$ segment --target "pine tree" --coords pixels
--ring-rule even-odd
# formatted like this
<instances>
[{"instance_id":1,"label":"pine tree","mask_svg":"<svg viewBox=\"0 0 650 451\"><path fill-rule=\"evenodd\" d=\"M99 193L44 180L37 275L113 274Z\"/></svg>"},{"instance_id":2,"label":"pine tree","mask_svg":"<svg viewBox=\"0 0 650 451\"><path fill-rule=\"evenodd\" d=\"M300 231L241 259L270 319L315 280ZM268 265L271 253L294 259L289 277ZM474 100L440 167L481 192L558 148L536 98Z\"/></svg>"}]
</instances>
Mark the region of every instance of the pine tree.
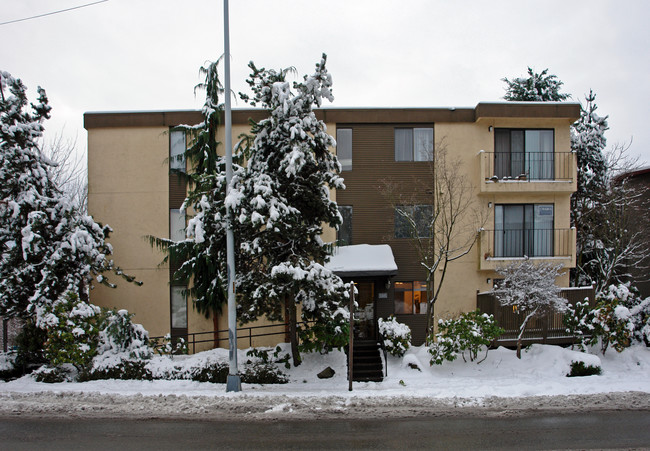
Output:
<instances>
[{"instance_id":1,"label":"pine tree","mask_svg":"<svg viewBox=\"0 0 650 451\"><path fill-rule=\"evenodd\" d=\"M572 223L576 227L577 239L577 267L573 272L572 280L575 285L587 284L592 282L591 278L586 270L588 263L588 255L593 247L593 243L598 240L598 229L594 225L605 220L603 205L608 188L608 170L604 153L606 142L604 134L608 128L607 116L601 117L596 114L597 106L595 102L596 95L591 90L586 97L586 105L581 108L581 117L572 125L571 138L571 147L577 158L577 190L571 197L571 211Z\"/></svg>"},{"instance_id":2,"label":"pine tree","mask_svg":"<svg viewBox=\"0 0 650 451\"><path fill-rule=\"evenodd\" d=\"M183 157L189 162L189 171L187 175L179 172L180 177L186 177L189 183L188 195L182 206L183 211L192 208L194 215L188 222L186 230L187 239L177 242L165 238L149 237L151 243L167 253L163 262L171 261L182 264L173 276L173 281L188 286L188 294L194 301L194 307L208 319L212 315L216 334L218 316L227 300L226 241L226 229L227 219L225 201L226 182L225 157L217 154L219 144L216 137L224 105L219 103L219 95L223 94L223 88L218 76L218 61L201 68L200 73L205 76L205 81L194 88L205 90L206 97L202 112L204 118L203 122L195 126L179 126L175 129L185 131L190 143ZM237 150L233 156L233 170L235 183L242 177L243 169L239 163L245 155ZM238 239L239 233L234 235Z\"/></svg>"},{"instance_id":3,"label":"pine tree","mask_svg":"<svg viewBox=\"0 0 650 451\"><path fill-rule=\"evenodd\" d=\"M520 77L509 80L507 77L502 79L507 85L504 99L508 101L562 101L571 98L570 94L560 93L560 89L563 84L555 75L548 75L548 69L543 70L541 73L535 73L532 68L528 67L528 78Z\"/></svg>"},{"instance_id":4,"label":"pine tree","mask_svg":"<svg viewBox=\"0 0 650 451\"><path fill-rule=\"evenodd\" d=\"M88 297L87 291L94 277L100 284L115 287L103 274L111 270L129 281L135 281L132 277L124 274L109 258L113 250L107 240L111 227L99 225L89 216L82 214L53 182L51 161L44 157L38 145L44 129L43 122L49 118L50 108L45 91L39 86L37 104L31 104L32 113L27 108L26 89L22 82L6 72L0 72L0 159L0 244L3 248L0 263L0 315L11 317L34 318L48 306L62 298L70 290L86 301ZM6 96L5 87L9 92Z\"/></svg>"},{"instance_id":5,"label":"pine tree","mask_svg":"<svg viewBox=\"0 0 650 451\"><path fill-rule=\"evenodd\" d=\"M348 293L341 279L323 266L328 258L330 247L321 241L324 223L336 228L341 222L336 203L329 198L329 189L344 189L343 179L338 175L341 169L336 157L328 149L335 144L322 121L317 119L311 107L321 105L323 98L332 101L331 78L325 67L327 56L323 55L315 73L292 85L286 78L288 70L268 70L249 64L252 72L248 81L254 97L241 96L253 105L261 105L269 111L270 117L252 125L254 137L245 177L233 189L227 200L235 212L243 234L240 247L240 259L254 263L247 272L241 273L238 288L242 293L238 314L240 321L252 321L263 315L272 320L280 320L288 314L294 366L299 364L297 316L297 305L301 306L302 320L315 322L333 332L341 332L342 323L347 319L347 311L341 307Z\"/></svg>"}]
</instances>

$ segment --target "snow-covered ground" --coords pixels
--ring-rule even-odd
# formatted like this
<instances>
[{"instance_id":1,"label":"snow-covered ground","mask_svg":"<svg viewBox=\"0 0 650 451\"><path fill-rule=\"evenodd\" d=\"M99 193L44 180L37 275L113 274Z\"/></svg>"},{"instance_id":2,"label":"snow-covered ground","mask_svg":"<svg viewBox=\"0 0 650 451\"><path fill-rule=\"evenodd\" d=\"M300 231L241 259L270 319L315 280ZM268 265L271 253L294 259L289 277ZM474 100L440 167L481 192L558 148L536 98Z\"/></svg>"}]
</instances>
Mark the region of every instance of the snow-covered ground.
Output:
<instances>
[{"instance_id":1,"label":"snow-covered ground","mask_svg":"<svg viewBox=\"0 0 650 451\"><path fill-rule=\"evenodd\" d=\"M518 361L514 351L503 348L490 351L487 359L480 364L458 360L431 367L425 347L413 348L402 358L389 357L388 376L382 383L353 383L353 391L348 391L345 354L338 352L327 355L305 355L302 366L286 370L291 382L283 385L265 385L243 384L242 393L226 393L225 385L187 381L101 381L48 384L36 382L29 376L10 382L0 382L0 415L70 415L104 417L195 417L221 419L329 418L336 417L367 418L391 416L448 415L503 415L523 413L541 409L572 411L604 409L650 409L650 348L635 345L621 353L609 349L606 356L582 353L554 346L534 345ZM602 366L603 375L567 378L571 361L578 360ZM228 358L225 350L215 350L193 356L175 357L174 365L198 359ZM328 366L337 371L332 379L317 379L316 374ZM160 360L155 365L164 366L172 363ZM248 359L242 351L239 356L240 362Z\"/></svg>"}]
</instances>

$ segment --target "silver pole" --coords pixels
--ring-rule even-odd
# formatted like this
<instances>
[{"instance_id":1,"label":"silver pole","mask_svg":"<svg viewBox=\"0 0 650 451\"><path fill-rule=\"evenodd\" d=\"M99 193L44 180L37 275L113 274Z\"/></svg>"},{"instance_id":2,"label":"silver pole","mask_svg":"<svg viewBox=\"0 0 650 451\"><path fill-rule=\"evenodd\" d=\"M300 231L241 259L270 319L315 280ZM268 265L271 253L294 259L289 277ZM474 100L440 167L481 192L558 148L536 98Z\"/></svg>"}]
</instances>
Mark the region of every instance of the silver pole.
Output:
<instances>
[{"instance_id":1,"label":"silver pole","mask_svg":"<svg viewBox=\"0 0 650 451\"><path fill-rule=\"evenodd\" d=\"M227 206L227 244L228 306L229 350L229 373L227 379L226 392L241 392L241 380L238 372L237 357L236 305L235 300L235 271L234 238L231 221L231 213ZM232 166L232 129L231 106L230 69L229 20L229 13L228 0L224 0L224 60L225 82L224 86L225 92L225 135L226 157L226 197L229 193L233 173Z\"/></svg>"}]
</instances>

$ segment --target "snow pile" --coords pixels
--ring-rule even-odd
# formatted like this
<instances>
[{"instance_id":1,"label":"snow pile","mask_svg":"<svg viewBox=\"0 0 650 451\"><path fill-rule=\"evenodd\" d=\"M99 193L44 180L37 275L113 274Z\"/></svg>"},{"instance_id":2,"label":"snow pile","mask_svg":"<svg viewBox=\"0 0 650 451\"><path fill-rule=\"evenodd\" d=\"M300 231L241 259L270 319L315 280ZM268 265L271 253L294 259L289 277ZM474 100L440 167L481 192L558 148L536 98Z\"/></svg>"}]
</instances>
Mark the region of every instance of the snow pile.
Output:
<instances>
[{"instance_id":1,"label":"snow pile","mask_svg":"<svg viewBox=\"0 0 650 451\"><path fill-rule=\"evenodd\" d=\"M221 418L225 415L243 420L283 418L333 418L343 416L355 418L449 414L502 415L506 412L524 412L530 409L564 409L588 411L599 409L650 409L650 348L637 345L618 353L599 356L548 345L532 345L518 360L514 351L503 348L494 349L482 364L453 361L431 367L426 347L411 348L403 358L388 356L388 375L382 383L354 382L352 392L348 391L346 356L342 351L323 355L312 353L303 355L303 365L286 371L291 381L283 385L244 384L242 393L226 393L224 384L203 383L187 380L124 381L112 380L50 384L38 383L28 376L9 382L0 382L0 414L112 416ZM176 368L187 368L227 359L227 350L220 349L194 355L169 358L154 357L148 365L161 373ZM601 376L566 377L572 361L583 361L588 365L600 365L604 371ZM336 371L332 379L317 379L316 374L328 366ZM239 350L239 364L247 362L246 351Z\"/></svg>"}]
</instances>

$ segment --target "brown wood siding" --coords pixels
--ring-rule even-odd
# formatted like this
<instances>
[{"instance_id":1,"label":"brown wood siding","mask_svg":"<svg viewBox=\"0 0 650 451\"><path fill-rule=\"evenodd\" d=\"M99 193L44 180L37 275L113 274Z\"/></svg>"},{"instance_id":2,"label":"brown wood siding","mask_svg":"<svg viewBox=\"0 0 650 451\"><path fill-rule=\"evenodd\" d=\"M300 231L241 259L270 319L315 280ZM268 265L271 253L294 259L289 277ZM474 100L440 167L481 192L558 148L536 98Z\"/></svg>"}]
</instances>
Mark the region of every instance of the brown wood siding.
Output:
<instances>
[{"instance_id":1,"label":"brown wood siding","mask_svg":"<svg viewBox=\"0 0 650 451\"><path fill-rule=\"evenodd\" d=\"M412 337L411 342L413 346L418 346L424 343L426 339L426 333L427 319L426 315L421 314L419 315L395 315L398 322L408 325L410 328Z\"/></svg>"},{"instance_id":2,"label":"brown wood siding","mask_svg":"<svg viewBox=\"0 0 650 451\"><path fill-rule=\"evenodd\" d=\"M353 244L390 244L398 266L398 274L394 280L424 280L424 273L409 239L394 239L394 212L390 202L380 193L383 181L389 180L400 187L398 192L408 196L417 195L423 183L430 179L430 162L396 162L394 155L394 127L433 127L433 124L394 123L396 124L337 124L338 128L352 128L352 171L342 172L347 189L337 193L337 201L340 205L353 206L352 228L353 232Z\"/></svg>"}]
</instances>

